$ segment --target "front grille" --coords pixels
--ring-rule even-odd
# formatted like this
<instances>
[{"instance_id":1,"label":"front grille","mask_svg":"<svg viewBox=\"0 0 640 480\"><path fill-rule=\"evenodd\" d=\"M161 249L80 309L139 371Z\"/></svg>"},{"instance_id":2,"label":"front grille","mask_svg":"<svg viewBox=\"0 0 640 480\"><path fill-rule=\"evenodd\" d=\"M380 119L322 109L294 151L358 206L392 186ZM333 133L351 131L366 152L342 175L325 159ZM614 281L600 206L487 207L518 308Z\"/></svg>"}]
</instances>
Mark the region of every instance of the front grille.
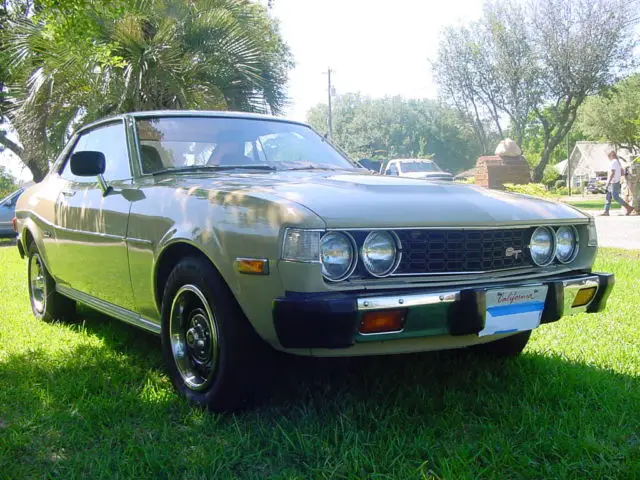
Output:
<instances>
[{"instance_id":1,"label":"front grille","mask_svg":"<svg viewBox=\"0 0 640 480\"><path fill-rule=\"evenodd\" d=\"M462 272L483 272L532 266L532 262L527 248L531 234L531 228L518 229L460 230L402 230L396 231L402 245L402 259L394 275L447 274ZM507 249L520 250L520 254L507 256Z\"/></svg>"}]
</instances>

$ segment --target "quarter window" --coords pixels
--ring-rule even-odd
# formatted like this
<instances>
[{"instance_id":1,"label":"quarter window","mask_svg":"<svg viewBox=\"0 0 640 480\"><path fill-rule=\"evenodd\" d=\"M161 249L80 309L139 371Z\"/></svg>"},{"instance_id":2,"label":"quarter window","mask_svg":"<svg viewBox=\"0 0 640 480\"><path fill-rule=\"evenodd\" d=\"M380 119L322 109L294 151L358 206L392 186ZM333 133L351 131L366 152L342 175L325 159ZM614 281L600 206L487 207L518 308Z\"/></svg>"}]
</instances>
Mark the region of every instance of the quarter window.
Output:
<instances>
[{"instance_id":1,"label":"quarter window","mask_svg":"<svg viewBox=\"0 0 640 480\"><path fill-rule=\"evenodd\" d=\"M131 175L128 152L126 141L126 136L123 123L119 122L94 129L81 135L73 149L69 155L60 177L76 182L93 183L97 180L93 177L82 177L76 176L71 172L69 159L73 153L81 151L98 151L104 153L106 165L104 176L107 181L123 180L131 178Z\"/></svg>"}]
</instances>

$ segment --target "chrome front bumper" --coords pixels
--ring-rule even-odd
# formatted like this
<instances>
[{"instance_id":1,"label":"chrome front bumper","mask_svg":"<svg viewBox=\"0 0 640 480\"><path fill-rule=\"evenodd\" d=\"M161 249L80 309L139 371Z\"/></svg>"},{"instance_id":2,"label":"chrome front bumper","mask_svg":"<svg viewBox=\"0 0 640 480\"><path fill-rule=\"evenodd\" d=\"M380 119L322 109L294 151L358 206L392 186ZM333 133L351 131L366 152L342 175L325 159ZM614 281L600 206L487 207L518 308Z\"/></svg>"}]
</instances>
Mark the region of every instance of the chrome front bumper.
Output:
<instances>
[{"instance_id":1,"label":"chrome front bumper","mask_svg":"<svg viewBox=\"0 0 640 480\"><path fill-rule=\"evenodd\" d=\"M273 314L274 324L280 342L284 348L347 348L357 343L374 341L447 335L458 336L478 334L485 326L487 307L486 296L488 291L498 289L514 289L546 285L547 289L540 324L555 322L564 316L586 312L593 313L603 311L616 279L613 274L601 273L567 275L529 282L515 281L461 289L402 290L382 295L363 292L309 294L292 292L275 300ZM404 328L400 331L370 334L359 333L362 319L368 312L400 309L406 312Z\"/></svg>"}]
</instances>

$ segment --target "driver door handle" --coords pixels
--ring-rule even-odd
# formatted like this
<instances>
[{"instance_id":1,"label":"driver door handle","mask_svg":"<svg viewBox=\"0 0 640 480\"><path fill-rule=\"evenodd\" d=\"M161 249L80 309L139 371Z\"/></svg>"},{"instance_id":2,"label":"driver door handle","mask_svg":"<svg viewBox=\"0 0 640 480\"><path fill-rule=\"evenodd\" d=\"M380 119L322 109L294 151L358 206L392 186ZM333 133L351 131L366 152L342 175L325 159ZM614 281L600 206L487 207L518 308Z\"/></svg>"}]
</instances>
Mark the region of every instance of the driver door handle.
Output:
<instances>
[{"instance_id":1,"label":"driver door handle","mask_svg":"<svg viewBox=\"0 0 640 480\"><path fill-rule=\"evenodd\" d=\"M62 195L63 195L66 197L72 197L74 196L76 192L73 190L68 189L65 189L61 190Z\"/></svg>"}]
</instances>

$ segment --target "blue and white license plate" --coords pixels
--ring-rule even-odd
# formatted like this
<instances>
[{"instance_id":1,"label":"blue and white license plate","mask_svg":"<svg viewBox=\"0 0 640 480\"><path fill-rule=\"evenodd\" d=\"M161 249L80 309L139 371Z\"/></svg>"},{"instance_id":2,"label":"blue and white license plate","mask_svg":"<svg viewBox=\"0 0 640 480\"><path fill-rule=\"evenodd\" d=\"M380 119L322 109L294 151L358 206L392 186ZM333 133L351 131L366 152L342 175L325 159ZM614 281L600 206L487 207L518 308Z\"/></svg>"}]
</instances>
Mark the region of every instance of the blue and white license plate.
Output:
<instances>
[{"instance_id":1,"label":"blue and white license plate","mask_svg":"<svg viewBox=\"0 0 640 480\"><path fill-rule=\"evenodd\" d=\"M482 336L531 330L539 326L545 302L548 287L544 285L528 287L495 289L486 291L486 315L485 328L477 335Z\"/></svg>"}]
</instances>

